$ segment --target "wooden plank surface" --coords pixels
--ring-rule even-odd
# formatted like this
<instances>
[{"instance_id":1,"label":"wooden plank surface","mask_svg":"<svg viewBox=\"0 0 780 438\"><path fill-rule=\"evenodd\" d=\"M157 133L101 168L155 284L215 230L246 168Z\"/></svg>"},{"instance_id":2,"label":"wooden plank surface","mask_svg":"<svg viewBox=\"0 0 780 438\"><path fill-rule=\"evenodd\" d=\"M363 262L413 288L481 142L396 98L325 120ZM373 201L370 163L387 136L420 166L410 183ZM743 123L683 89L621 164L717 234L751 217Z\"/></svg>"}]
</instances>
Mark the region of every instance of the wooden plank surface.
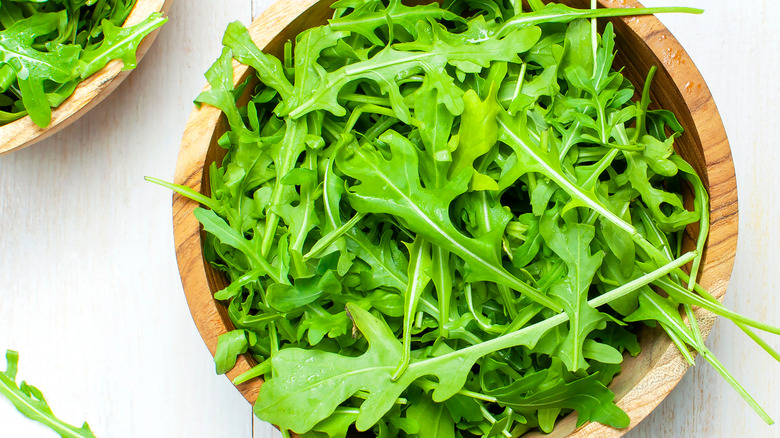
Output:
<instances>
[{"instance_id":1,"label":"wooden plank surface","mask_svg":"<svg viewBox=\"0 0 780 438\"><path fill-rule=\"evenodd\" d=\"M214 375L213 362L191 320L183 296L174 257L170 215L170 193L142 181L144 174L171 179L181 134L195 96L205 83L202 74L218 54L222 32L229 21L239 19L247 23L269 5L269 0L182 0L172 4L169 21L137 71L100 106L68 129L31 148L0 158L0 347L21 350L20 377L41 387L57 413L73 423L87 419L99 437L280 437L269 425L252 418L251 409L226 378ZM780 252L777 193L772 186L780 181L776 114L780 114L780 86L774 76L780 68L780 33L775 5L769 0L754 0L739 6L724 0L644 0L647 6L678 4L707 8L706 15L661 17L697 63L719 107L732 145L740 196L740 237L736 265L726 302L732 309L780 326L780 292L772 279ZM701 363L629 437L686 437L723 436L780 437L780 429L767 427L708 365ZM773 417L780 417L780 368L729 323L718 322L707 343ZM9 404L0 400L0 437L50 437L54 434L22 418ZM780 349L776 336L769 343Z\"/></svg>"}]
</instances>

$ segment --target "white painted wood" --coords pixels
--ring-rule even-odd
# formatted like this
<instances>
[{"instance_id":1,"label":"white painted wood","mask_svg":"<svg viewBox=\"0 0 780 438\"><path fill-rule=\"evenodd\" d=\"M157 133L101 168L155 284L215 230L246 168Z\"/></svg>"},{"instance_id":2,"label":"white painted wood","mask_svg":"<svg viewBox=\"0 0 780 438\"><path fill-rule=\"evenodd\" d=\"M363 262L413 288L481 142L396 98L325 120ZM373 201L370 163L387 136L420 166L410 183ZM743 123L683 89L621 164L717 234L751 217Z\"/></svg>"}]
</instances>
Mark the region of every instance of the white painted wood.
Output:
<instances>
[{"instance_id":1,"label":"white painted wood","mask_svg":"<svg viewBox=\"0 0 780 438\"><path fill-rule=\"evenodd\" d=\"M274 3L274 0L252 0L252 14L254 19L261 14L264 10Z\"/></svg>"},{"instance_id":2,"label":"white painted wood","mask_svg":"<svg viewBox=\"0 0 780 438\"><path fill-rule=\"evenodd\" d=\"M125 84L96 109L53 139L0 159L0 350L13 347L21 351L20 377L40 386L59 415L74 423L87 419L99 437L194 437L277 438L282 435L268 424L252 419L251 408L225 378L215 375L212 361L191 320L182 293L173 251L169 193L142 181L145 174L171 179L182 129L194 98L205 83L202 74L218 54L222 32L230 20L248 21L267 7L271 0L179 0L172 5L171 18L147 56ZM756 0L739 5L725 0L644 0L647 6L682 4L708 8L704 16L661 16L686 48L705 76L722 114L731 141L739 186L741 227L736 266L726 304L737 311L780 326L780 292L772 276L780 258L780 233L777 228L778 195L773 186L780 182L777 119L780 109L780 86L775 73L780 70L780 31L775 4L768 0ZM780 429L767 427L709 366L702 362L630 437L780 436ZM780 417L780 368L729 323L719 323L707 343L773 417ZM54 434L22 418L9 404L0 399L0 437L50 437ZM767 339L780 350L777 337Z\"/></svg>"},{"instance_id":3,"label":"white painted wood","mask_svg":"<svg viewBox=\"0 0 780 438\"><path fill-rule=\"evenodd\" d=\"M268 423L262 421L253 416L253 428L254 434L253 438L281 438L282 436L281 432Z\"/></svg>"}]
</instances>

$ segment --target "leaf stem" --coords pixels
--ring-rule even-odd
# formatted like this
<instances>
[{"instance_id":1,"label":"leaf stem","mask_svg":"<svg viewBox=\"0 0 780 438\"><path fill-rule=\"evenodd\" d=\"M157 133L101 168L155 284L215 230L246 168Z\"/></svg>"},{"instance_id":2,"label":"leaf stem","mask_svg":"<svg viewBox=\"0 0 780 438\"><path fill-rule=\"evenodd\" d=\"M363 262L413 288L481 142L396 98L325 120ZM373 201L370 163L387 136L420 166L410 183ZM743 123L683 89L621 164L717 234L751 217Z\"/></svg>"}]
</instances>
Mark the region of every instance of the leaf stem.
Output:
<instances>
[{"instance_id":1,"label":"leaf stem","mask_svg":"<svg viewBox=\"0 0 780 438\"><path fill-rule=\"evenodd\" d=\"M293 120L287 119L288 128L284 138L279 146L280 150L277 157L274 160L276 166L277 176L278 181L294 167L298 157L301 145L297 144L301 139L305 126L304 119ZM277 183L274 187L268 206L268 212L266 218L265 229L262 237L261 246L261 253L262 257L267 256L275 239L277 226L280 219L274 208L281 202L284 188L288 186Z\"/></svg>"},{"instance_id":2,"label":"leaf stem","mask_svg":"<svg viewBox=\"0 0 780 438\"><path fill-rule=\"evenodd\" d=\"M765 422L769 425L773 425L774 421L767 413L723 365L705 346L700 352L701 356L705 358L716 370L742 397Z\"/></svg>"},{"instance_id":3,"label":"leaf stem","mask_svg":"<svg viewBox=\"0 0 780 438\"><path fill-rule=\"evenodd\" d=\"M705 11L701 9L686 7L629 8L606 8L593 10L591 9L576 9L558 5L560 6L556 8L546 8L543 10L519 15L505 22L497 33L498 36L503 36L516 28L527 26L532 26L541 23L550 22L567 23L579 18L603 18L633 16L648 15L662 13L678 13L701 14Z\"/></svg>"},{"instance_id":4,"label":"leaf stem","mask_svg":"<svg viewBox=\"0 0 780 438\"><path fill-rule=\"evenodd\" d=\"M480 393L463 389L457 392L457 394L465 396L479 400L491 403L498 403L498 398L490 396ZM436 383L426 379L422 378L417 380L415 384L425 391L428 392L436 388Z\"/></svg>"},{"instance_id":5,"label":"leaf stem","mask_svg":"<svg viewBox=\"0 0 780 438\"><path fill-rule=\"evenodd\" d=\"M667 279L658 279L653 282L660 287L671 296L679 302L699 306L715 314L726 318L737 324L743 324L776 335L780 335L780 328L771 326L739 314L725 307L717 300L714 302L704 298L697 294Z\"/></svg>"},{"instance_id":6,"label":"leaf stem","mask_svg":"<svg viewBox=\"0 0 780 438\"><path fill-rule=\"evenodd\" d=\"M520 345L524 345L535 338L536 340L549 330L569 320L569 316L565 313L560 313L554 316L511 333L447 354L411 364L408 369L427 367L431 367L433 363L448 363L449 360L459 356L480 357L496 351ZM690 251L677 259L657 269L606 293L588 301L589 306L596 308L627 295L638 289L655 281L667 275L671 272L688 263L698 254L694 251Z\"/></svg>"},{"instance_id":7,"label":"leaf stem","mask_svg":"<svg viewBox=\"0 0 780 438\"><path fill-rule=\"evenodd\" d=\"M597 17L593 17L591 20L591 40L593 60L593 69L592 78L595 79L598 71L598 62L597 64L598 56L598 38ZM598 0L591 0L590 5L591 10L597 10L598 4Z\"/></svg>"},{"instance_id":8,"label":"leaf stem","mask_svg":"<svg viewBox=\"0 0 780 438\"><path fill-rule=\"evenodd\" d=\"M175 192L187 198L197 202L219 213L221 208L217 201L198 192L187 186L170 183L160 179L148 176L145 176L144 179L149 182L159 185Z\"/></svg>"},{"instance_id":9,"label":"leaf stem","mask_svg":"<svg viewBox=\"0 0 780 438\"><path fill-rule=\"evenodd\" d=\"M390 117L396 117L396 115L392 109L373 104L361 104L351 112L350 116L345 125L343 132L348 133L352 131L360 116L365 113L369 113L378 114Z\"/></svg>"},{"instance_id":10,"label":"leaf stem","mask_svg":"<svg viewBox=\"0 0 780 438\"><path fill-rule=\"evenodd\" d=\"M318 240L307 254L303 256L303 260L306 261L317 256L325 249L341 237L352 228L361 220L366 217L367 214L358 212L347 222L340 227L323 236L320 240Z\"/></svg>"},{"instance_id":11,"label":"leaf stem","mask_svg":"<svg viewBox=\"0 0 780 438\"><path fill-rule=\"evenodd\" d=\"M404 299L403 340L403 351L401 360L393 374L392 379L394 382L405 372L409 365L411 358L411 332L414 314L416 313L417 306L422 293L430 281L430 277L426 272L426 268L430 268L431 258L431 245L423 236L418 236L411 245L407 245L409 249L410 257L408 272L409 281L405 292Z\"/></svg>"}]
</instances>

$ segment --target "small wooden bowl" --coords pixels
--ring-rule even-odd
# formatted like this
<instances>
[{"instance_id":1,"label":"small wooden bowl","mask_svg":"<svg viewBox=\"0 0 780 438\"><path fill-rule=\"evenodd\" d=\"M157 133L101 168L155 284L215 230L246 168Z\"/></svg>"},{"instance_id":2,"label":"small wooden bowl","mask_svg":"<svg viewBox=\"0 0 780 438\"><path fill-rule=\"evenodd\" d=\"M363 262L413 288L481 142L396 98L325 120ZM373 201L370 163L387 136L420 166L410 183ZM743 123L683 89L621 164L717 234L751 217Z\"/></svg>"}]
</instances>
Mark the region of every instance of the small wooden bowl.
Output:
<instances>
[{"instance_id":1,"label":"small wooden bowl","mask_svg":"<svg viewBox=\"0 0 780 438\"><path fill-rule=\"evenodd\" d=\"M123 64L122 60L112 60L102 69L78 84L73 94L69 97L58 107L52 109L52 119L48 127L42 128L35 124L28 115L20 119L0 127L0 156L29 146L58 132L77 120L104 99L121 84L131 71L122 71ZM132 26L142 21L155 12L167 12L173 0L137 0L136 4L128 17L125 21L124 26ZM157 36L160 29L156 29L143 40L135 54L139 63Z\"/></svg>"},{"instance_id":2,"label":"small wooden bowl","mask_svg":"<svg viewBox=\"0 0 780 438\"><path fill-rule=\"evenodd\" d=\"M719 299L725 294L733 265L737 240L738 218L736 179L729 145L719 113L703 78L683 48L656 17L647 16L612 20L617 34L618 63L625 66L624 74L636 84L642 84L651 66L659 66L652 88L654 106L672 110L685 128L685 133L676 143L677 151L693 165L708 187L711 198L711 229L699 282ZM621 436L641 421L667 396L688 369L688 365L669 338L660 330L646 329L640 333L641 355L624 360L623 370L610 385L620 406L631 417L631 425L625 429L616 429L590 422L577 429L575 417L571 415L560 420L552 434L532 433L528 436L564 437L616 437ZM213 299L213 293L226 285L224 276L203 261L201 228L192 213L197 203L177 195L173 195L173 219L177 258L186 297L194 320L209 350L214 354L218 336L233 328L224 305ZM211 163L222 158L223 153L216 140L229 128L226 119L218 109L204 105L193 110L186 126L176 170L175 182L209 194L207 169ZM256 44L267 52L280 56L285 42L304 29L326 23L332 0L302 0L297 2L278 1L251 25L250 32ZM237 386L249 402L255 402L262 382L259 378ZM714 315L697 308L696 314L704 337L709 333L715 320ZM236 367L226 375L231 379L253 366L252 358L240 357ZM601 0L602 7L641 7L637 0ZM235 83L244 82L253 72L245 66L234 63ZM588 8L587 0L569 0L571 6ZM695 236L698 230L691 227L687 235Z\"/></svg>"}]
</instances>

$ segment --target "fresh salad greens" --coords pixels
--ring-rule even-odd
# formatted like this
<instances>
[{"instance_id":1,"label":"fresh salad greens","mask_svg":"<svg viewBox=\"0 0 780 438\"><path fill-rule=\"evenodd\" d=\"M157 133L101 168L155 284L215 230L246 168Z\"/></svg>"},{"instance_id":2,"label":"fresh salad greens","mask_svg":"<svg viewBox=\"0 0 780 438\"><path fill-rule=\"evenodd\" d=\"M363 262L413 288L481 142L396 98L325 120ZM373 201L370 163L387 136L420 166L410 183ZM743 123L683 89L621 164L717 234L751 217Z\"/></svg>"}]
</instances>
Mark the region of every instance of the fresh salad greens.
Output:
<instances>
[{"instance_id":1,"label":"fresh salad greens","mask_svg":"<svg viewBox=\"0 0 780 438\"><path fill-rule=\"evenodd\" d=\"M17 352L8 350L6 354L7 368L5 372L0 372L0 394L6 397L23 415L48 427L64 438L96 438L86 422L79 429L62 421L55 416L39 389L23 381L18 385L16 379L19 356Z\"/></svg>"},{"instance_id":2,"label":"fresh salad greens","mask_svg":"<svg viewBox=\"0 0 780 438\"><path fill-rule=\"evenodd\" d=\"M352 427L384 437L516 437L535 428L549 433L559 418L576 410L579 425L591 420L622 429L630 424L608 387L625 357L641 352L636 333L643 325L661 326L692 364L695 352L715 366L768 423L770 419L706 348L694 319L686 322L695 304L735 322L777 359L778 355L750 330L755 328L777 334L780 330L728 311L695 282L708 230L708 194L698 174L672 148L683 129L670 111L650 108L650 85L655 68L638 91L615 67L615 35L611 23L598 35L595 18L618 15L700 11L683 8L582 10L530 0L530 10L522 10L521 2L448 0L441 5L406 6L399 1L339 0L329 24L302 31L279 59L259 51L240 22L228 26L223 54L206 74L211 87L196 100L222 109L231 128L219 140L227 155L209 168L210 196L154 180L204 205L194 211L206 233L203 251L208 262L226 274L230 284L214 296L225 303L236 329L220 337L216 357L218 373L232 369L237 355L246 352L259 364L234 382L260 377L265 380L254 408L257 417L307 437L344 437ZM233 59L253 67L258 77L234 86ZM698 222L701 227L695 251L682 251L683 229ZM694 195L693 210L686 209L681 192L686 185Z\"/></svg>"},{"instance_id":3,"label":"fresh salad greens","mask_svg":"<svg viewBox=\"0 0 780 438\"><path fill-rule=\"evenodd\" d=\"M12 122L28 115L40 127L47 127L51 121L51 111L71 95L80 82L98 71L113 59L121 59L126 70L136 67L136 51L143 38L167 21L160 13L152 14L142 22L125 28L121 27L135 5L136 0L0 0L0 125Z\"/></svg>"}]
</instances>

